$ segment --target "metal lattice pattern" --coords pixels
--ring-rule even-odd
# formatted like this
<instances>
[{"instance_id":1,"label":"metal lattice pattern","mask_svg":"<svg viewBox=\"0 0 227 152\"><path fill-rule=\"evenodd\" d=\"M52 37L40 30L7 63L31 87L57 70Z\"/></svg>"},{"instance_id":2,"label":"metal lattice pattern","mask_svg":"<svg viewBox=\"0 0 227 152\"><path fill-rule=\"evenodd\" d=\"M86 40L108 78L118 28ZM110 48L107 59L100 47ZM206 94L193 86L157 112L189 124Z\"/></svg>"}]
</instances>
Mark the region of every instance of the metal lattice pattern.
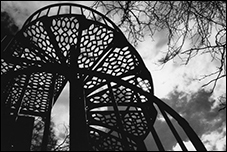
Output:
<instances>
[{"instance_id":1,"label":"metal lattice pattern","mask_svg":"<svg viewBox=\"0 0 227 152\"><path fill-rule=\"evenodd\" d=\"M118 144L118 145L114 142L112 142L113 138L117 141L121 141L122 131L119 124L118 115L120 116L122 123L122 128L127 136L128 137L127 144L134 145L132 150L138 149L137 145L134 143L145 139L149 132L148 123L145 117L144 113L146 110L145 106L147 106L144 100L141 99L139 94L130 89L112 82L111 87L104 83L103 86L90 95L87 99L87 103L88 109L92 112L88 113L89 117L89 124L96 125L96 130L103 131L107 131L107 133L114 137L105 139L108 143L99 142L99 146L103 147L106 150L114 150L125 149L124 145ZM97 140L102 140L97 138L97 134L94 139L92 138L90 139ZM97 148L102 151L102 149ZM117 107L114 106L117 104ZM116 113L117 109L118 113ZM118 142L121 143L123 142Z\"/></svg>"},{"instance_id":2,"label":"metal lattice pattern","mask_svg":"<svg viewBox=\"0 0 227 152\"><path fill-rule=\"evenodd\" d=\"M21 30L2 52L3 56L1 59L1 78L3 82L1 91L5 105L13 115L21 115L40 116L47 118L53 104L56 100L67 82L73 75L75 79L80 79L83 84L82 88L84 93L82 98L85 100L85 106L88 129L90 150L142 150L146 149L143 142L151 130L157 143L158 149L164 150L158 138L154 132L153 124L157 115L157 111L152 104L156 101L153 95L152 81L149 73L137 52L127 41L123 35L119 30L112 22L93 10L79 6L75 5L62 4L50 7L46 7L35 13L28 19ZM53 8L57 9L57 15L52 12ZM73 61L73 53L78 59ZM61 6L67 7L64 12ZM71 74L80 73L80 76ZM161 105L164 107L169 108L165 105ZM173 116L175 113L171 111Z\"/></svg>"},{"instance_id":3,"label":"metal lattice pattern","mask_svg":"<svg viewBox=\"0 0 227 152\"><path fill-rule=\"evenodd\" d=\"M53 19L51 25L51 31L53 34L60 50L61 54L63 54L65 58L66 57L69 55L69 49L72 44L76 43L78 36L78 32L79 24L78 20L74 17L59 17ZM67 63L69 62L68 60Z\"/></svg>"},{"instance_id":4,"label":"metal lattice pattern","mask_svg":"<svg viewBox=\"0 0 227 152\"><path fill-rule=\"evenodd\" d=\"M113 38L113 31L108 29L107 27L100 25L92 24L88 27L89 28L82 31L80 47L81 54L78 59L79 67L82 68L92 68L94 65L94 63L98 62L98 61L105 52L103 51L107 51L109 50L105 50L110 44L112 42Z\"/></svg>"},{"instance_id":5,"label":"metal lattice pattern","mask_svg":"<svg viewBox=\"0 0 227 152\"><path fill-rule=\"evenodd\" d=\"M43 72L38 72L40 73L35 73L31 74L30 78L28 82L26 92L25 90L24 96L22 102L21 108L19 112L22 113L27 113L27 114L31 113L35 113L40 114L44 113L48 110L49 96L50 96L48 92L50 89L51 84L52 74Z\"/></svg>"}]
</instances>

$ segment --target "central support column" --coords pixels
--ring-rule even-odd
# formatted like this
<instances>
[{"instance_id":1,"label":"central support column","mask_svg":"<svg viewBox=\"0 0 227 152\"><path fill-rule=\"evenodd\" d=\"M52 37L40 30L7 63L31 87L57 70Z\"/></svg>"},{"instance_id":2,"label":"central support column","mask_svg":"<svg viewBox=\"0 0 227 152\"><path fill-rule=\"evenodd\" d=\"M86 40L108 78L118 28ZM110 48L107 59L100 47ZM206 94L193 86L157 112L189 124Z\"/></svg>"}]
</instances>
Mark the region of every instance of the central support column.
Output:
<instances>
[{"instance_id":1,"label":"central support column","mask_svg":"<svg viewBox=\"0 0 227 152\"><path fill-rule=\"evenodd\" d=\"M82 76L78 71L79 68L77 63L79 54L80 54L79 46L78 45L76 46L71 46L70 51L71 58L70 65L70 76L69 74L70 90L70 151L88 151L89 149L87 136L88 136L86 121L85 104L83 89L83 81L81 76Z\"/></svg>"}]
</instances>

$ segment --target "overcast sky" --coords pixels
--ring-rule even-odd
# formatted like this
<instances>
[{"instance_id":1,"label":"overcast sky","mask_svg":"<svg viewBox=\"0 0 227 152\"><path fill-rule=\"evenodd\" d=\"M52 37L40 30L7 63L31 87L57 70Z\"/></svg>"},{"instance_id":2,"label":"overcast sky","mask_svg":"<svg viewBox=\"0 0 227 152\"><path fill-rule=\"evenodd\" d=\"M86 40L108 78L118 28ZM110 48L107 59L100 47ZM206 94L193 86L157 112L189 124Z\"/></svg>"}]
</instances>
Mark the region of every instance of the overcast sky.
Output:
<instances>
[{"instance_id":1,"label":"overcast sky","mask_svg":"<svg viewBox=\"0 0 227 152\"><path fill-rule=\"evenodd\" d=\"M187 120L205 145L208 150L226 150L226 110L218 112L217 99L222 93L226 93L226 79L221 79L218 83L212 95L207 91L213 86L211 85L203 89L200 89L202 85L210 80L198 81L194 80L194 79L211 72L216 68L215 62L210 62L210 55L204 55L198 56L191 60L187 66L180 66L178 60L171 61L162 68L156 65L157 61L163 54L162 54L166 49L167 36L165 30L155 34L153 41L148 37L135 48L137 50L151 73L154 83L154 91L156 96L160 98ZM27 18L35 11L40 8L49 4L58 3L54 1L8 1L1 1L1 29L3 22L12 27L13 23L20 29ZM61 124L68 123L68 109L69 111L68 102L68 89L67 85L57 102L52 112L52 116L57 125L60 129ZM173 137L162 120L158 120L155 124L158 133L164 136L160 137L164 144L166 149L172 150L176 150L180 149L178 144L174 142ZM181 136L189 149L193 150L193 147L182 132ZM74 2L89 6L90 2L83 1L81 2ZM148 143L149 150L153 150L152 146ZM16 27L12 32L17 31ZM6 13L9 17L5 17Z\"/></svg>"}]
</instances>

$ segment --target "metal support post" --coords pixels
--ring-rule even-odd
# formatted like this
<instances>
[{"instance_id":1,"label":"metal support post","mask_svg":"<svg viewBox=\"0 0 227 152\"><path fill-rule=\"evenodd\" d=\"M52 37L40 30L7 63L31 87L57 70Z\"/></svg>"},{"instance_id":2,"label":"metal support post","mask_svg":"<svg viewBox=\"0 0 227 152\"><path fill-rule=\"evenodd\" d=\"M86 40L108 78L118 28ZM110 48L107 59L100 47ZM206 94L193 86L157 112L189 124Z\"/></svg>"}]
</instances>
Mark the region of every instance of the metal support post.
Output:
<instances>
[{"instance_id":1,"label":"metal support post","mask_svg":"<svg viewBox=\"0 0 227 152\"><path fill-rule=\"evenodd\" d=\"M71 46L70 51L71 58L70 69L69 81L70 83L70 150L73 151L87 151L89 148L88 143L87 132L87 128L85 112L85 104L83 92L83 84L81 76L78 71L79 68L77 63L78 57L80 53L79 46L79 42L76 46ZM80 43L80 38L78 38L78 43L79 41Z\"/></svg>"}]
</instances>

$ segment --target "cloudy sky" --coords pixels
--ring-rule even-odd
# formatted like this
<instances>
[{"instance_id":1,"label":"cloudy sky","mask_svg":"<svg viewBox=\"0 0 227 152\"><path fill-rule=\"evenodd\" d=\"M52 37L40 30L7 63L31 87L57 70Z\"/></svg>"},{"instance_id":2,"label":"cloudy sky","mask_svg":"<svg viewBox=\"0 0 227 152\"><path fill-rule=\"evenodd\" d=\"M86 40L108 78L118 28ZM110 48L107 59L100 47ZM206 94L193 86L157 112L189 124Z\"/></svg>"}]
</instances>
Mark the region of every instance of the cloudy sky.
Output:
<instances>
[{"instance_id":1,"label":"cloudy sky","mask_svg":"<svg viewBox=\"0 0 227 152\"><path fill-rule=\"evenodd\" d=\"M156 96L160 98L187 120L205 145L206 149L211 151L216 150L226 150L226 110L218 112L218 98L221 94L226 93L225 79L221 79L218 83L213 94L210 94L208 90L212 87L212 84L203 89L200 87L210 79L206 79L200 82L194 79L214 71L216 67L215 63L210 61L210 55L199 55L194 58L185 66L180 66L177 59L169 62L163 67L157 66L156 64L158 59L162 56L166 49L166 33L162 31L163 32L156 33L153 40L148 37L142 42L136 48L152 75L154 83L154 91ZM15 34L17 30L21 28L26 19L36 10L50 4L60 2L58 1L5 1L1 1L1 34L3 29L8 29L9 32ZM68 105L68 84L67 84L52 111L52 116L60 130L63 123L68 124L69 115L68 114L69 109ZM155 124L157 132L165 136L160 137L164 144L166 149L171 150L176 150L180 149L179 145L174 142L173 137L163 121L159 120ZM195 150L182 132L181 136L187 146L191 150ZM77 3L88 6L92 3L85 1L80 2L76 2ZM149 150L154 150L150 144L147 144Z\"/></svg>"}]
</instances>

